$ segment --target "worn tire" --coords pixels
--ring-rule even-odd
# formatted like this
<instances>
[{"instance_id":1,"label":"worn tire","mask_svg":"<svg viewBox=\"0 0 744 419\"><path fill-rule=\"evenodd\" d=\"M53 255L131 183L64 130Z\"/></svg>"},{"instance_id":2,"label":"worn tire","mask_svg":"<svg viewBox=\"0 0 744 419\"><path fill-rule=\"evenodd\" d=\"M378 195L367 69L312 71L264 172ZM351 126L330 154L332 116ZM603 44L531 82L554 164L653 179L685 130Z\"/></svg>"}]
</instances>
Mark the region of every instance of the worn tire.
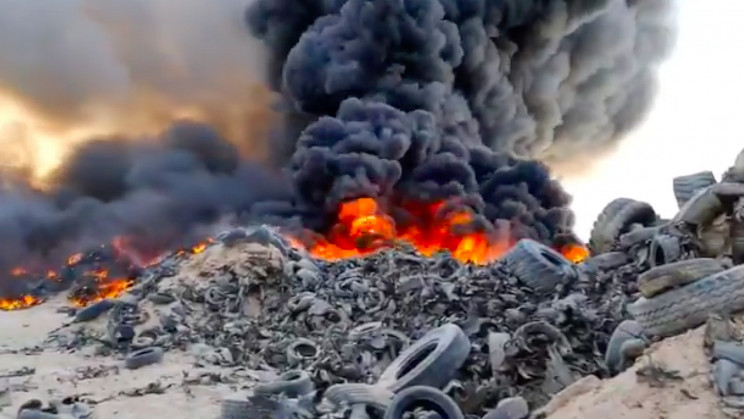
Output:
<instances>
[{"instance_id":1,"label":"worn tire","mask_svg":"<svg viewBox=\"0 0 744 419\"><path fill-rule=\"evenodd\" d=\"M504 266L523 283L537 291L551 291L559 284L568 282L576 278L575 266L559 253L533 240L527 239L521 239L502 259Z\"/></svg>"},{"instance_id":2,"label":"worn tire","mask_svg":"<svg viewBox=\"0 0 744 419\"><path fill-rule=\"evenodd\" d=\"M651 241L649 262L652 267L660 266L674 262L681 256L681 244L678 237L666 234L656 234Z\"/></svg>"},{"instance_id":3,"label":"worn tire","mask_svg":"<svg viewBox=\"0 0 744 419\"><path fill-rule=\"evenodd\" d=\"M701 258L685 260L655 267L641 274L638 280L638 287L643 297L647 298L651 298L668 290L682 286L725 270L722 264L715 259Z\"/></svg>"},{"instance_id":4,"label":"worn tire","mask_svg":"<svg viewBox=\"0 0 744 419\"><path fill-rule=\"evenodd\" d=\"M255 386L254 390L256 394L283 394L291 398L295 398L310 393L315 390L315 386L310 376L307 372L299 370L290 370L280 375L277 380L266 383L261 383Z\"/></svg>"},{"instance_id":5,"label":"worn tire","mask_svg":"<svg viewBox=\"0 0 744 419\"><path fill-rule=\"evenodd\" d=\"M395 393L412 386L423 385L442 388L453 378L456 372L466 360L471 350L471 344L466 334L455 324L445 324L429 332L416 342L401 353L383 372L380 376L377 383Z\"/></svg>"},{"instance_id":6,"label":"worn tire","mask_svg":"<svg viewBox=\"0 0 744 419\"><path fill-rule=\"evenodd\" d=\"M148 347L135 351L128 355L125 361L125 367L128 369L137 369L149 365L161 362L163 358L164 354L162 349L158 347Z\"/></svg>"},{"instance_id":7,"label":"worn tire","mask_svg":"<svg viewBox=\"0 0 744 419\"><path fill-rule=\"evenodd\" d=\"M693 174L675 177L673 180L673 191L679 208L682 208L687 201L699 191L707 187L717 183L715 176L711 171L701 171Z\"/></svg>"},{"instance_id":8,"label":"worn tire","mask_svg":"<svg viewBox=\"0 0 744 419\"><path fill-rule=\"evenodd\" d=\"M643 327L647 335L663 337L669 337L689 329L699 326L705 322L709 314L719 312L734 313L744 309L744 266L741 265L703 278L679 288L668 291L660 295L647 299L643 297L627 307L628 311Z\"/></svg>"},{"instance_id":9,"label":"worn tire","mask_svg":"<svg viewBox=\"0 0 744 419\"><path fill-rule=\"evenodd\" d=\"M447 395L437 388L426 386L413 386L402 391L395 396L385 414L384 419L403 419L405 414L410 409L419 406L425 407L428 411L435 411L441 418L452 419L464 419L464 416L458 405Z\"/></svg>"},{"instance_id":10,"label":"worn tire","mask_svg":"<svg viewBox=\"0 0 744 419\"><path fill-rule=\"evenodd\" d=\"M381 413L386 412L389 407L394 396L393 392L379 385L372 385L360 383L347 383L333 385L327 388L323 397L338 407L346 405L351 406L361 404L369 407Z\"/></svg>"},{"instance_id":11,"label":"worn tire","mask_svg":"<svg viewBox=\"0 0 744 419\"><path fill-rule=\"evenodd\" d=\"M586 266L602 270L610 270L624 265L630 261L626 253L622 252L609 252L592 257L583 262L585 266Z\"/></svg>"},{"instance_id":12,"label":"worn tire","mask_svg":"<svg viewBox=\"0 0 744 419\"><path fill-rule=\"evenodd\" d=\"M595 222L590 235L589 245L595 255L610 251L615 243L621 235L627 232L631 225L638 224L645 226L651 226L656 224L658 217L653 208L647 203L626 198L617 198L609 203L600 214Z\"/></svg>"},{"instance_id":13,"label":"worn tire","mask_svg":"<svg viewBox=\"0 0 744 419\"><path fill-rule=\"evenodd\" d=\"M649 241L657 235L662 226L652 226L648 227L645 227L633 230L623 234L619 238L619 246L623 249L628 249L640 243Z\"/></svg>"},{"instance_id":14,"label":"worn tire","mask_svg":"<svg viewBox=\"0 0 744 419\"><path fill-rule=\"evenodd\" d=\"M115 306L115 302L110 299L104 299L84 308L77 312L73 321L74 323L85 322L93 320L99 317L110 310Z\"/></svg>"},{"instance_id":15,"label":"worn tire","mask_svg":"<svg viewBox=\"0 0 744 419\"><path fill-rule=\"evenodd\" d=\"M526 419L530 414L530 410L528 404L524 398L518 396L502 399L501 399L495 408L491 410L482 417L482 419Z\"/></svg>"},{"instance_id":16,"label":"worn tire","mask_svg":"<svg viewBox=\"0 0 744 419\"><path fill-rule=\"evenodd\" d=\"M625 320L618 325L613 332L608 343L605 355L605 363L612 374L616 374L620 372L627 366L625 357L622 350L623 345L626 341L643 337L643 328L640 323L634 320Z\"/></svg>"}]
</instances>

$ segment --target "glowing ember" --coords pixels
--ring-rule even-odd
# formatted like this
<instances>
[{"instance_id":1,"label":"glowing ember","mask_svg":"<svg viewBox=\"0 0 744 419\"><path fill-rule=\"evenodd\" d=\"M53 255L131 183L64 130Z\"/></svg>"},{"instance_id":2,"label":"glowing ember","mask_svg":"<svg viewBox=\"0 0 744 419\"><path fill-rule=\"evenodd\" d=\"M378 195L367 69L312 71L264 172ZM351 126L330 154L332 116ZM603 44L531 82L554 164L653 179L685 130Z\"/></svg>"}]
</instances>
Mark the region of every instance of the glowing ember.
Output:
<instances>
[{"instance_id":1,"label":"glowing ember","mask_svg":"<svg viewBox=\"0 0 744 419\"><path fill-rule=\"evenodd\" d=\"M570 245L563 246L560 251L567 259L574 263L580 263L587 259L589 255L589 252L587 248L581 245L577 244L568 244Z\"/></svg>"},{"instance_id":2,"label":"glowing ember","mask_svg":"<svg viewBox=\"0 0 744 419\"><path fill-rule=\"evenodd\" d=\"M29 295L25 295L17 299L0 299L0 310L7 311L18 310L28 308L39 304L43 302L43 299Z\"/></svg>"},{"instance_id":3,"label":"glowing ember","mask_svg":"<svg viewBox=\"0 0 744 419\"><path fill-rule=\"evenodd\" d=\"M82 253L75 253L68 258L67 263L69 266L74 265L80 262L81 261L83 256Z\"/></svg>"},{"instance_id":4,"label":"glowing ember","mask_svg":"<svg viewBox=\"0 0 744 419\"><path fill-rule=\"evenodd\" d=\"M403 242L410 244L423 254L429 256L439 251L449 250L459 261L483 264L495 261L513 245L512 241L508 238L490 235L483 231L475 231L470 227L474 216L466 209L444 212L442 202L430 204L408 203L403 204L403 208L412 215L411 219L417 222L398 226L393 219L381 209L379 204L373 198L365 197L343 203L339 207L337 221L325 237L319 236L304 240L294 237L287 238L292 245L305 248L315 257L330 260L334 260L363 255Z\"/></svg>"},{"instance_id":5,"label":"glowing ember","mask_svg":"<svg viewBox=\"0 0 744 419\"><path fill-rule=\"evenodd\" d=\"M25 268L21 267L17 267L11 270L11 275L14 276L19 276L26 275L28 272Z\"/></svg>"}]
</instances>

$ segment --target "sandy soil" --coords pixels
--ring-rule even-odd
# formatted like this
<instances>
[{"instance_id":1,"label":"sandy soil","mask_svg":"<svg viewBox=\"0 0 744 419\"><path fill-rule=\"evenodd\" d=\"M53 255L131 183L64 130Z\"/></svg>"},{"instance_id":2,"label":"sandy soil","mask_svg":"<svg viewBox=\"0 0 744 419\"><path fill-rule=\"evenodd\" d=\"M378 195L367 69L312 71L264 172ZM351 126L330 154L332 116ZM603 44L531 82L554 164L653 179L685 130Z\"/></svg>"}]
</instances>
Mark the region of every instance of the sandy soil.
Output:
<instances>
[{"instance_id":1,"label":"sandy soil","mask_svg":"<svg viewBox=\"0 0 744 419\"><path fill-rule=\"evenodd\" d=\"M698 418L715 419L732 417L725 414L710 383L709 374L710 364L703 351L703 327L652 345L633 367L618 376L608 380L588 380L578 386L583 388L575 389L567 388L564 392L572 393L569 398L559 393L547 407L548 411L555 409L547 418L552 419L579 419L592 418L615 419L681 419ZM677 372L681 379L663 380L658 384L653 386L638 377L637 371L650 365L662 366L664 370ZM744 412L740 412L736 417L744 417Z\"/></svg>"},{"instance_id":2,"label":"sandy soil","mask_svg":"<svg viewBox=\"0 0 744 419\"><path fill-rule=\"evenodd\" d=\"M10 405L0 407L0 418L15 418L19 406L29 399L37 398L45 402L76 396L98 402L93 408L97 418L135 418L152 417L215 418L219 417L220 401L223 395L228 394L235 385L214 383L202 376L210 375L235 378L235 371L222 371L216 368L207 369L194 367L192 358L187 354L176 352L166 352L163 363L131 371L124 368L122 360L111 357L93 356L87 348L77 352L66 353L33 350L34 346L41 345L48 333L68 321L70 317L56 312L56 308L64 305L64 299L60 298L27 310L12 312L0 312L0 387L10 386ZM151 394L137 395L149 386L158 386L163 389L162 394ZM254 382L258 377L252 372L246 372L240 381L244 384ZM36 369L31 374L15 377L6 377L26 367ZM11 353L24 348L28 348L19 353Z\"/></svg>"}]
</instances>

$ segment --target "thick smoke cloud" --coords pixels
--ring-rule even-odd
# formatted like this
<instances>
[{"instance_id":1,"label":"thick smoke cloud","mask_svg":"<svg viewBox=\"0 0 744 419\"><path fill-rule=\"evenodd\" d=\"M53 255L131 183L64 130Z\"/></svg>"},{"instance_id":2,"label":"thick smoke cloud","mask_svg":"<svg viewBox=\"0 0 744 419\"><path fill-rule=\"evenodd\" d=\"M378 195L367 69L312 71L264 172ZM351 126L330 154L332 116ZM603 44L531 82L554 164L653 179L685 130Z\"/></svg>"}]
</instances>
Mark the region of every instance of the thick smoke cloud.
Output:
<instances>
[{"instance_id":1,"label":"thick smoke cloud","mask_svg":"<svg viewBox=\"0 0 744 419\"><path fill-rule=\"evenodd\" d=\"M271 47L274 86L298 115L321 117L306 128L297 143L291 167L301 205L330 215L340 200L361 196L387 198L399 194L424 200L456 198L469 204L492 224L510 223L513 234L549 241L570 232L574 217L567 207L571 199L550 176L545 165L524 158L564 162L576 159L579 154L604 151L639 121L651 102L656 64L666 55L671 45L670 6L666 0L627 1L623 0L583 1L579 0L504 1L468 0L338 0L294 1L258 0L247 12L248 25Z\"/></svg>"},{"instance_id":2,"label":"thick smoke cloud","mask_svg":"<svg viewBox=\"0 0 744 419\"><path fill-rule=\"evenodd\" d=\"M37 191L29 188L25 182L6 177L0 192L0 268L8 269L20 263L32 268L45 268L45 264L64 260L69 254L108 242L116 235L127 235L154 249L163 249L201 239L209 232L205 229L229 213L236 221L247 215L253 203L265 199L289 199L289 189L279 176L255 164L239 161L236 148L209 126L190 122L179 122L155 138L137 140L109 138L91 140L75 151L58 172L55 185L49 190Z\"/></svg>"},{"instance_id":3,"label":"thick smoke cloud","mask_svg":"<svg viewBox=\"0 0 744 419\"><path fill-rule=\"evenodd\" d=\"M114 135L89 137L73 150L40 190L24 176L0 170L0 272L21 263L34 268L62 260L67 254L126 235L159 250L202 237L213 223L266 221L322 230L332 224L339 201L362 196L376 196L399 221L407 218L400 200L434 201L469 207L477 214L475 227L488 229L508 225L510 235L556 243L571 235L570 198L538 160L571 161L579 150L603 150L638 121L652 97L655 65L669 50L668 3L663 0L562 0L273 0L179 1L6 0L0 7L0 104L8 100L51 128L48 133L103 126ZM276 128L266 109L267 94L252 89L264 80L283 98L284 138L269 140L268 127ZM245 156L265 147L288 153L282 172L249 162ZM199 122L180 121L151 135L140 134L166 125L184 114ZM265 43L251 38L249 29Z\"/></svg>"},{"instance_id":4,"label":"thick smoke cloud","mask_svg":"<svg viewBox=\"0 0 744 419\"><path fill-rule=\"evenodd\" d=\"M265 86L267 53L260 41L250 36L241 16L251 0L126 0L5 0L0 3L0 142L3 149L0 164L17 162L20 157L30 165L53 165L71 146L95 135L115 133L135 137L154 134L176 119L187 118L210 123L239 145L244 154L256 155L265 151L267 133L272 121L271 94Z\"/></svg>"}]
</instances>

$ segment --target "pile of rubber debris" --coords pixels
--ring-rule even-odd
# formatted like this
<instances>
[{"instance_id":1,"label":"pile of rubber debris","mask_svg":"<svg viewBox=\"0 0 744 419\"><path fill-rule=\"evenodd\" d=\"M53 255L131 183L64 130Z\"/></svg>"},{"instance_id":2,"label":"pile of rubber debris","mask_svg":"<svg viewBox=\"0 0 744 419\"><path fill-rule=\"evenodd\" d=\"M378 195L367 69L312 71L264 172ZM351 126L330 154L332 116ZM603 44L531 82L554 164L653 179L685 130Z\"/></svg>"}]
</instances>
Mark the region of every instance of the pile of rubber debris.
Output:
<instances>
[{"instance_id":1,"label":"pile of rubber debris","mask_svg":"<svg viewBox=\"0 0 744 419\"><path fill-rule=\"evenodd\" d=\"M395 412L422 405L432 407L444 418L477 417L520 419L544 404L556 393L586 374L609 375L603 356L612 330L622 319L623 309L635 291L620 277L594 275L547 247L530 240L522 240L499 263L488 266L463 265L446 253L427 258L406 247L386 250L364 257L331 262L316 260L289 246L271 227L228 230L203 252L185 260L174 256L145 271L134 288L116 300L105 300L76 312L71 324L53 334L49 341L70 350L93 345L97 354L126 356L125 368L140 368L168 356L168 351L181 350L192 353L200 364L276 372L280 379L253 387L249 382L245 386L250 396L225 400L225 417L262 417L256 413L268 409L281 417L340 417L355 412L353 417L404 417ZM241 408L242 414L228 413Z\"/></svg>"},{"instance_id":2,"label":"pile of rubber debris","mask_svg":"<svg viewBox=\"0 0 744 419\"><path fill-rule=\"evenodd\" d=\"M639 298L627 306L627 320L619 325L608 345L607 362L612 372L619 372L641 353L650 341L676 335L709 322L709 342L709 352L715 364L713 370L714 383L728 408L744 409L744 382L740 371L744 365L744 349L727 320L729 315L744 310L744 196L744 150L719 183L712 172L707 171L674 178L673 187L679 207L678 213L670 220L660 219L649 204L625 198L616 199L606 206L595 223L590 243L594 256L584 263L600 277L624 275L638 287ZM743 413L739 409L736 418Z\"/></svg>"}]
</instances>

